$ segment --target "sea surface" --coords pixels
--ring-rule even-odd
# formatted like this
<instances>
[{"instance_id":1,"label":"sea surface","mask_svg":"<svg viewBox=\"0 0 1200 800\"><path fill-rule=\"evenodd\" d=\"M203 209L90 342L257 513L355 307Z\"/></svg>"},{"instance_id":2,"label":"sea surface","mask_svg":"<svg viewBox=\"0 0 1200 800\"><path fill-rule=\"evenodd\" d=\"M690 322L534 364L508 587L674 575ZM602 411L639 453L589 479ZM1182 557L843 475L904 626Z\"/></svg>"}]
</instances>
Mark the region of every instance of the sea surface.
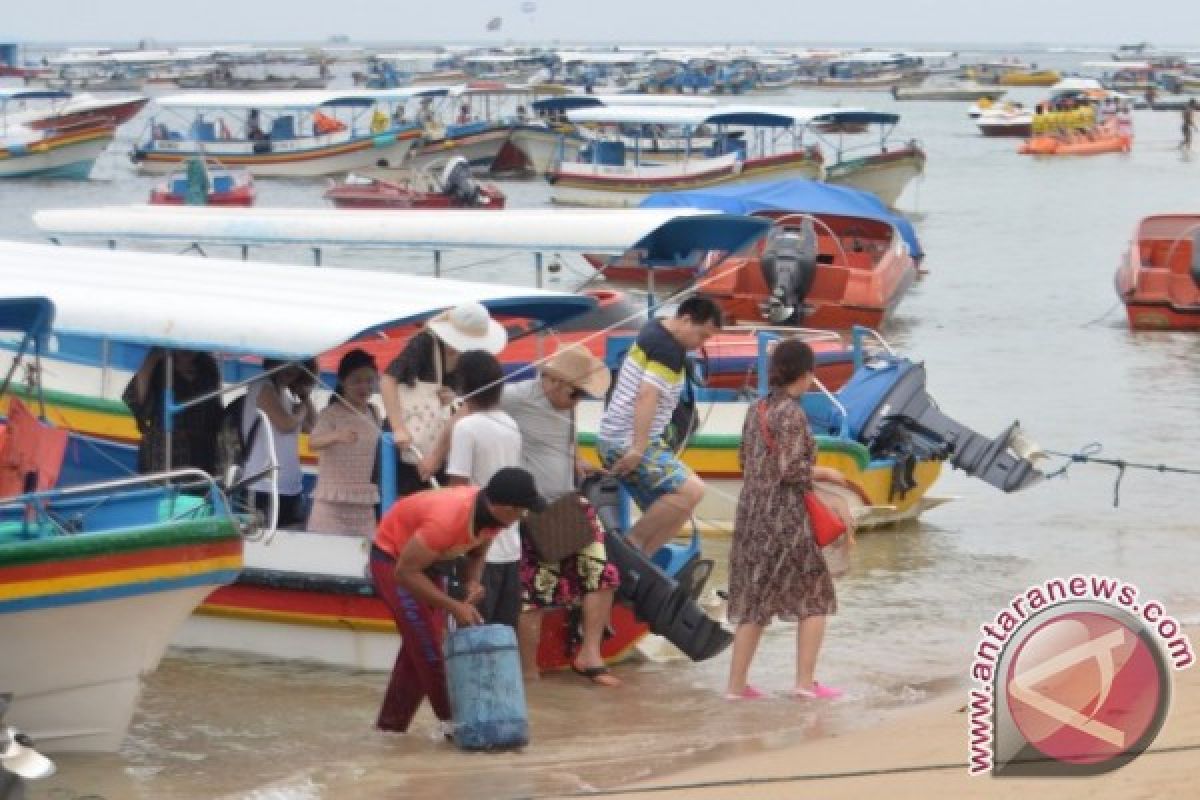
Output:
<instances>
[{"instance_id":1,"label":"sea surface","mask_svg":"<svg viewBox=\"0 0 1200 800\"><path fill-rule=\"evenodd\" d=\"M980 626L1025 587L1054 577L1095 573L1131 581L1181 621L1200 624L1200 477L1129 470L1114 508L1114 468L1076 464L1065 475L1013 496L947 469L933 493L957 498L913 523L861 536L851 571L838 585L839 612L830 625L818 677L849 691L845 702L817 706L780 699L731 705L720 698L729 656L702 663L640 661L617 668L626 686L614 691L595 689L570 674L548 676L528 692L534 744L519 754L464 755L442 741L427 712L408 735L383 735L371 728L387 676L225 654L173 650L147 682L130 734L119 754L58 757L59 775L31 787L31 797L56 798L489 798L549 795L655 779L681 767L850 730L942 693L963 690ZM1179 114L1136 111L1133 154L1041 160L1016 155L1016 140L981 138L959 103L894 103L886 93L791 93L748 98L750 102L858 106L902 113L898 141L917 137L929 153L927 172L898 203L916 222L927 255L927 273L903 301L884 333L897 349L926 362L931 390L944 411L983 432L997 434L1016 418L1043 447L1066 452L1099 441L1105 456L1200 469L1200 336L1174 333L1130 333L1112 288L1113 273L1138 220L1149 213L1200 211L1200 157L1178 151ZM0 183L0 237L37 241L32 209L144 202L155 179L135 175L123 155L142 128L135 120L85 183L27 181ZM789 687L794 654L794 626L769 628L751 678L773 693ZM447 259L450 275L492 281L531 283L531 258L458 254ZM325 181L260 181L260 206L322 207ZM429 256L345 251L327 255L326 263L429 272ZM541 183L505 183L512 207L544 206L549 192ZM712 584L723 585L729 540L712 537L704 545L719 567ZM548 286L572 289L586 270L570 259ZM1041 55L1042 63L1078 61L1087 56ZM1045 93L1031 88L1010 95L1032 103Z\"/></svg>"}]
</instances>

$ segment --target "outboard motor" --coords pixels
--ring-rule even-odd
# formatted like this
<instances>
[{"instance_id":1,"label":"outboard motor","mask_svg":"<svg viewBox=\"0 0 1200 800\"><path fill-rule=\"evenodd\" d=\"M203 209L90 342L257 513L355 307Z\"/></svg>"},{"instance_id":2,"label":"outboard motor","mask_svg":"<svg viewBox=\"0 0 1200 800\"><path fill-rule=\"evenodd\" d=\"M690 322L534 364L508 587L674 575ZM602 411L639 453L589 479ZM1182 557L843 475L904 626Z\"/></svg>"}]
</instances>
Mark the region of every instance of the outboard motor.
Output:
<instances>
[{"instance_id":1,"label":"outboard motor","mask_svg":"<svg viewBox=\"0 0 1200 800\"><path fill-rule=\"evenodd\" d=\"M865 418L851 421L852 433L870 449L873 455L894 454L898 442L904 443L915 460L948 456L952 465L1006 492L1012 492L1027 488L1040 481L1043 476L1031 459L1021 452L1026 444L1017 422L1012 423L998 438L987 438L944 414L927 392L925 367L897 357L885 357L877 372L890 382ZM839 393L872 391L869 378L853 381ZM842 400L849 408L854 401Z\"/></svg>"},{"instance_id":2,"label":"outboard motor","mask_svg":"<svg viewBox=\"0 0 1200 800\"><path fill-rule=\"evenodd\" d=\"M586 480L582 490L596 510L598 518L606 529L606 549L609 562L616 566L620 576L616 599L631 606L635 617L649 626L651 632L664 637L694 661L706 660L725 650L732 642L732 636L720 623L708 616L698 604L697 599L712 569L712 562L694 556L679 572L678 579L668 575L628 541L619 526L619 488L615 478L605 475Z\"/></svg>"},{"instance_id":3,"label":"outboard motor","mask_svg":"<svg viewBox=\"0 0 1200 800\"><path fill-rule=\"evenodd\" d=\"M764 280L772 292L764 309L764 315L772 325L797 324L811 309L804 303L814 282L817 264L817 238L812 220L805 217L799 233L785 229L771 235L760 260Z\"/></svg>"},{"instance_id":4,"label":"outboard motor","mask_svg":"<svg viewBox=\"0 0 1200 800\"><path fill-rule=\"evenodd\" d=\"M451 198L460 204L466 206L473 206L477 204L478 188L471 176L470 165L466 158L461 156L455 156L449 160L443 169L440 181L443 194Z\"/></svg>"}]
</instances>

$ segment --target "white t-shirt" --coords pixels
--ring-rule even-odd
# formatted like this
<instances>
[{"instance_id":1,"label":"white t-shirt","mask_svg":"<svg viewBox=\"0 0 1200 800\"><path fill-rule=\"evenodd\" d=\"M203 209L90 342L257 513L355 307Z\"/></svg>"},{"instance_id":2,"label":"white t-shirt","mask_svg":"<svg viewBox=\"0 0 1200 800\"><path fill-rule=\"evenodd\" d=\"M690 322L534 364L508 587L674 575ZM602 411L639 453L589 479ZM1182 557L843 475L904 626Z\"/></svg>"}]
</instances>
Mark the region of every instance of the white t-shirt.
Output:
<instances>
[{"instance_id":1,"label":"white t-shirt","mask_svg":"<svg viewBox=\"0 0 1200 800\"><path fill-rule=\"evenodd\" d=\"M447 475L466 478L472 485L485 486L494 474L502 468L520 466L521 450L521 437L515 421L505 412L498 410L472 413L457 422L453 427L446 469ZM510 563L520 560L521 550L518 526L514 524L495 537L488 551L487 558L488 563Z\"/></svg>"}]
</instances>

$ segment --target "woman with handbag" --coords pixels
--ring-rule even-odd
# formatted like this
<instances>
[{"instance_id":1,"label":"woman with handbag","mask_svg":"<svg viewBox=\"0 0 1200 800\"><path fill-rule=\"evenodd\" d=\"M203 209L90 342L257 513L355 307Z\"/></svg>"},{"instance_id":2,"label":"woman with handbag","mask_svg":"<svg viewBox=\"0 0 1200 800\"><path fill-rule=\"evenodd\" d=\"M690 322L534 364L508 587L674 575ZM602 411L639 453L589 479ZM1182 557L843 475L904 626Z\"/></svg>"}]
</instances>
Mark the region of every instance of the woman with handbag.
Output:
<instances>
[{"instance_id":1,"label":"woman with handbag","mask_svg":"<svg viewBox=\"0 0 1200 800\"><path fill-rule=\"evenodd\" d=\"M835 699L843 692L815 681L814 673L828 615L837 612L833 582L814 532L814 521L807 510L814 479L849 485L837 470L815 466L816 444L799 400L813 382L814 357L811 348L798 338L779 341L769 358L769 394L748 409L739 454L743 475L743 486L736 513L730 559L729 621L737 625L725 698L732 700L763 698L763 693L747 683L748 671L765 627L775 618L798 621L796 677L791 696L809 699Z\"/></svg>"},{"instance_id":2,"label":"woman with handbag","mask_svg":"<svg viewBox=\"0 0 1200 800\"><path fill-rule=\"evenodd\" d=\"M507 343L507 332L480 303L471 302L462 304L431 319L423 329L410 338L404 349L389 365L382 376L380 389L386 417L394 439L398 457L396 495L401 497L432 487L431 476L444 481L443 467L449 445L448 428L450 405L455 396L453 376L460 353L470 350L483 350L496 356Z\"/></svg>"}]
</instances>

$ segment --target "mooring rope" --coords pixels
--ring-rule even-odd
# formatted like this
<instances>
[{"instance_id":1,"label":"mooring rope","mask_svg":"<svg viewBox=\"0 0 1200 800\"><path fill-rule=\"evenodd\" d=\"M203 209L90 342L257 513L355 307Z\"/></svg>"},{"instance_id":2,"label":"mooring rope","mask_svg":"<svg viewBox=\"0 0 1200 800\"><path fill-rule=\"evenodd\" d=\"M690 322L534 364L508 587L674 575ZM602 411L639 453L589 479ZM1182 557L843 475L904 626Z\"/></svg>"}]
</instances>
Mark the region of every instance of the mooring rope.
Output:
<instances>
[{"instance_id":1,"label":"mooring rope","mask_svg":"<svg viewBox=\"0 0 1200 800\"><path fill-rule=\"evenodd\" d=\"M1113 489L1113 507L1119 507L1119 496L1121 484L1127 469L1137 469L1157 472L1200 476L1200 469L1129 461L1125 459L1098 458L1098 454L1104 449L1100 442L1091 442L1075 452L1067 452L1045 449L1046 454L1067 459L1061 467L1045 475L1047 479L1066 476L1070 466L1077 463L1091 463L1114 467L1118 470Z\"/></svg>"}]
</instances>

